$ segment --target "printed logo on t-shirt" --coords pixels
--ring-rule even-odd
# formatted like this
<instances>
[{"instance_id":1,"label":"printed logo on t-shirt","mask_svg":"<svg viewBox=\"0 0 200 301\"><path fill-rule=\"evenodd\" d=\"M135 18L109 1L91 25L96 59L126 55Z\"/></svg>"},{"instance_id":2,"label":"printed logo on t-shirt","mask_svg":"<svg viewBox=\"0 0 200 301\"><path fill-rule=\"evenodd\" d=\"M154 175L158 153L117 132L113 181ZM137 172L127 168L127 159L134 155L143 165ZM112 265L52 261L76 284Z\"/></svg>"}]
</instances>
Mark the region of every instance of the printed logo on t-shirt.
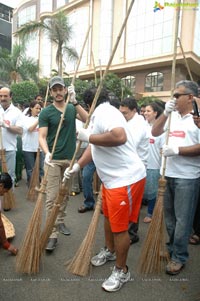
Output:
<instances>
[{"instance_id":1,"label":"printed logo on t-shirt","mask_svg":"<svg viewBox=\"0 0 200 301\"><path fill-rule=\"evenodd\" d=\"M184 131L174 131L169 133L169 137L176 137L181 138L185 138L186 135Z\"/></svg>"},{"instance_id":2,"label":"printed logo on t-shirt","mask_svg":"<svg viewBox=\"0 0 200 301\"><path fill-rule=\"evenodd\" d=\"M125 200L124 202L123 200L120 204L120 206L125 206L126 204Z\"/></svg>"},{"instance_id":3,"label":"printed logo on t-shirt","mask_svg":"<svg viewBox=\"0 0 200 301\"><path fill-rule=\"evenodd\" d=\"M155 143L155 139L151 138L150 138L149 142L151 143L149 144L154 144Z\"/></svg>"},{"instance_id":4,"label":"printed logo on t-shirt","mask_svg":"<svg viewBox=\"0 0 200 301\"><path fill-rule=\"evenodd\" d=\"M8 120L4 120L5 124L8 124L6 125L10 126L10 121Z\"/></svg>"}]
</instances>

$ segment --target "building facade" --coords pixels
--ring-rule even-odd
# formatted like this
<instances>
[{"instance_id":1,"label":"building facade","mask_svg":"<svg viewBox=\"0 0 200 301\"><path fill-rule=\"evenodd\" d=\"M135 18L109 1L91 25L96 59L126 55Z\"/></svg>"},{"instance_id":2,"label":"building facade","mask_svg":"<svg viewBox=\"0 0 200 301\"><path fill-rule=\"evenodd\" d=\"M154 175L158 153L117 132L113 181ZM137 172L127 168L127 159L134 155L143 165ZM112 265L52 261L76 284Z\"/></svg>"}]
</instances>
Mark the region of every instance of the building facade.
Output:
<instances>
[{"instance_id":1,"label":"building facade","mask_svg":"<svg viewBox=\"0 0 200 301\"><path fill-rule=\"evenodd\" d=\"M152 0L145 1L135 0L134 4L125 29L114 57L110 71L116 73L132 90L136 97L147 96L155 96L165 100L170 96L171 91L172 63L174 55L174 41L176 22L177 1L159 3ZM66 13L73 28L73 37L69 45L75 47L78 53L80 53L89 25L91 25L91 31L81 61L77 76L83 79L90 79L94 78L94 71L97 75L105 69L110 57L113 48L126 15L131 0L28 0L24 0L18 8L14 10L13 19L13 33L25 23L32 20L39 20L46 16L50 16L61 9ZM187 1L183 0L180 7L179 30L179 34L180 42L177 42L176 71L175 82L184 79L192 79L196 81L200 81L200 0L197 1L193 0ZM27 55L33 57L39 61L41 73L40 77L49 77L52 69L57 69L55 57L55 48L50 43L47 37L38 33L29 43L27 47ZM64 56L63 70L72 76L76 67L75 63L70 63ZM186 61L189 67L189 73L186 65Z\"/></svg>"},{"instance_id":2,"label":"building facade","mask_svg":"<svg viewBox=\"0 0 200 301\"><path fill-rule=\"evenodd\" d=\"M1 3L0 4L0 47L8 49L10 52L11 50L12 32L12 16L13 8L12 8Z\"/></svg>"}]
</instances>

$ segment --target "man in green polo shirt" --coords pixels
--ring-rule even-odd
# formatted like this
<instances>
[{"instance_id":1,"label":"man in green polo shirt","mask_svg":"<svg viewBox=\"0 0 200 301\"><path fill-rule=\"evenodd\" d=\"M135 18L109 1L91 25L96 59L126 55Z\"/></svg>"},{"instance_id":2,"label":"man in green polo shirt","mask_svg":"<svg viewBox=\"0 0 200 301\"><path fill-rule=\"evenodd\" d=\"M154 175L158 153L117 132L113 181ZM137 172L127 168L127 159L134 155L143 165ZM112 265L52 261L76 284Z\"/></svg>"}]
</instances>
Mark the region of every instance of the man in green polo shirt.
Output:
<instances>
[{"instance_id":1,"label":"man in green polo shirt","mask_svg":"<svg viewBox=\"0 0 200 301\"><path fill-rule=\"evenodd\" d=\"M39 116L39 142L41 147L45 154L45 164L44 169L48 168L46 194L46 208L47 216L49 215L58 194L64 171L69 165L75 151L76 145L76 128L75 121L77 114L78 114L83 122L85 122L88 114L78 103L75 97L75 93L73 85L66 88L63 78L56 76L49 81L49 87L50 93L53 98L53 104L50 105L42 110ZM66 215L66 207L68 198L67 194L60 207L58 215L47 245L45 250L52 252L55 248L57 244L58 230L65 235L70 235L70 231L66 227L64 223L64 218ZM55 150L52 155L52 151L59 123L62 115L65 112L63 121L56 144ZM66 111L65 108L66 104L65 101L65 97L68 92L70 95L70 101L67 106Z\"/></svg>"}]
</instances>

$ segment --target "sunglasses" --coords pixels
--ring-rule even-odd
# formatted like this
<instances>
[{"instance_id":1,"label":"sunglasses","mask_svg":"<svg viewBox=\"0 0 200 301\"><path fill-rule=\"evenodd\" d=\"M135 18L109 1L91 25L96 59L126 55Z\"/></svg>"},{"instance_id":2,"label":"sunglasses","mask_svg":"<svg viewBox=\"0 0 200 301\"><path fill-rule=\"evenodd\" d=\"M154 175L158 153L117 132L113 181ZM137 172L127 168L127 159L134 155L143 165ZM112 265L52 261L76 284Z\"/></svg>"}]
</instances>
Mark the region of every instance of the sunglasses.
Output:
<instances>
[{"instance_id":1,"label":"sunglasses","mask_svg":"<svg viewBox=\"0 0 200 301\"><path fill-rule=\"evenodd\" d=\"M176 93L172 95L174 96L173 97L177 99L181 96L186 95L191 95L187 93L178 94L180 93Z\"/></svg>"}]
</instances>

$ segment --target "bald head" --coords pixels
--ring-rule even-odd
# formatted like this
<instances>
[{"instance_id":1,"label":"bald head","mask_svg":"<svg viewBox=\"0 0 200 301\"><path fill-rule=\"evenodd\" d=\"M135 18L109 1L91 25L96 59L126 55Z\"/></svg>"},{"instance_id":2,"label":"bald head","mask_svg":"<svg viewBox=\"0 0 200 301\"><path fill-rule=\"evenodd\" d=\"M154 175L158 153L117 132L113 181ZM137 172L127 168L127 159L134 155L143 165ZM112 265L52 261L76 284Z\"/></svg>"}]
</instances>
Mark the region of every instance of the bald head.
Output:
<instances>
[{"instance_id":1,"label":"bald head","mask_svg":"<svg viewBox=\"0 0 200 301\"><path fill-rule=\"evenodd\" d=\"M0 103L4 110L5 110L10 106L12 99L12 94L10 89L6 87L2 87L0 90Z\"/></svg>"}]
</instances>

